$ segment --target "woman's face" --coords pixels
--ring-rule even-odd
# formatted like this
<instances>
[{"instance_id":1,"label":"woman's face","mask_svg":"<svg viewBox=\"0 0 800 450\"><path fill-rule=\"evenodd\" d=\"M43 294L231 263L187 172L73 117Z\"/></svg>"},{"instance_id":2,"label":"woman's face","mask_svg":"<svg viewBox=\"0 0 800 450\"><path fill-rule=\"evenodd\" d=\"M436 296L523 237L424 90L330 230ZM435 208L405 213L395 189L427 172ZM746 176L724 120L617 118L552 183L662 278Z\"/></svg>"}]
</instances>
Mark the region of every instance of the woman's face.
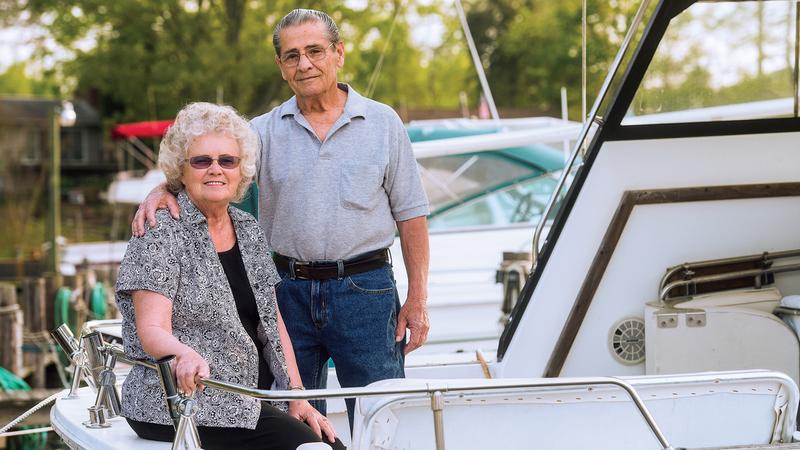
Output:
<instances>
[{"instance_id":1,"label":"woman's face","mask_svg":"<svg viewBox=\"0 0 800 450\"><path fill-rule=\"evenodd\" d=\"M239 165L240 149L236 140L226 135L215 133L209 133L196 138L190 146L187 155L187 160L184 164L181 179L189 196L197 206L227 206L234 198L242 177ZM231 161L235 161L234 167L230 167Z\"/></svg>"}]
</instances>

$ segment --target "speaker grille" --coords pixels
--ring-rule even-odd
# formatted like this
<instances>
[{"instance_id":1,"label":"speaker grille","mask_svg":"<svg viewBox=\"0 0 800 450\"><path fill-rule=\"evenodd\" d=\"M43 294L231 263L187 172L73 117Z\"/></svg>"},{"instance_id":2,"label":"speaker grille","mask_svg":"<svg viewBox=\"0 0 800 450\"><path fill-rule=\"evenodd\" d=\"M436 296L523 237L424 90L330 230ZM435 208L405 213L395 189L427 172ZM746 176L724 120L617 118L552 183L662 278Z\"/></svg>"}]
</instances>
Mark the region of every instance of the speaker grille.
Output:
<instances>
[{"instance_id":1,"label":"speaker grille","mask_svg":"<svg viewBox=\"0 0 800 450\"><path fill-rule=\"evenodd\" d=\"M623 363L632 365L642 363L645 359L645 325L643 320L638 318L626 318L616 324L612 329L610 341L610 348L617 360Z\"/></svg>"}]
</instances>

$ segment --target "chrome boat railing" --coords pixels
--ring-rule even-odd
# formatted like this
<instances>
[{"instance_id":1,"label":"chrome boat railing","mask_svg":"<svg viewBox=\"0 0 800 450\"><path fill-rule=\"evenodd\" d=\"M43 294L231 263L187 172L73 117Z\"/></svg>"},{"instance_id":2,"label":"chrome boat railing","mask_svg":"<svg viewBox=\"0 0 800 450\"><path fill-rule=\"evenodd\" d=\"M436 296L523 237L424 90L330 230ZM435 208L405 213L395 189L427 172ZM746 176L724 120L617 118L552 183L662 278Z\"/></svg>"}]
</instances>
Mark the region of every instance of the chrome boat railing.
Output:
<instances>
[{"instance_id":1,"label":"chrome boat railing","mask_svg":"<svg viewBox=\"0 0 800 450\"><path fill-rule=\"evenodd\" d=\"M65 324L53 331L52 335L70 357L75 367L72 375L79 380L73 383L67 398L74 398L81 378L97 392L96 402L89 408L90 420L83 424L90 428L101 428L110 426L107 421L119 414L119 396L113 371L116 361L152 368L158 372L167 400L169 414L173 419L176 430L176 437L172 449L182 449L188 442L199 448L200 442L194 418L196 404L192 398L184 396L177 391L175 378L170 364L174 357L170 356L153 363L127 358L121 345L104 342L101 335L90 325L86 327L80 341L76 340ZM403 395L428 397L433 415L433 425L437 450L445 450L444 423L444 397L446 393L458 393L556 387L615 386L621 388L629 397L663 449L673 449L633 386L622 379L610 377L586 377L565 379L560 378L502 382L498 380L491 384L481 383L461 383L454 385L443 382L427 382L424 386L398 387L371 386L356 388L275 391L258 389L204 377L200 382L206 386L266 401L281 401L323 399L379 397Z\"/></svg>"},{"instance_id":2,"label":"chrome boat railing","mask_svg":"<svg viewBox=\"0 0 800 450\"><path fill-rule=\"evenodd\" d=\"M754 287L761 287L761 279L765 275L789 272L800 270L800 264L792 263L779 265L774 263L781 259L796 258L800 257L800 248L777 252L765 252L758 254L684 263L667 269L659 284L659 299L663 302L669 302L669 297L673 290L680 287L687 288L702 284L748 277L754 278ZM719 266L742 264L743 263L753 263L760 267L748 269L734 269L712 274L697 276L696 270ZM677 300L684 300L691 294L687 293ZM682 278L676 279L679 273Z\"/></svg>"}]
</instances>

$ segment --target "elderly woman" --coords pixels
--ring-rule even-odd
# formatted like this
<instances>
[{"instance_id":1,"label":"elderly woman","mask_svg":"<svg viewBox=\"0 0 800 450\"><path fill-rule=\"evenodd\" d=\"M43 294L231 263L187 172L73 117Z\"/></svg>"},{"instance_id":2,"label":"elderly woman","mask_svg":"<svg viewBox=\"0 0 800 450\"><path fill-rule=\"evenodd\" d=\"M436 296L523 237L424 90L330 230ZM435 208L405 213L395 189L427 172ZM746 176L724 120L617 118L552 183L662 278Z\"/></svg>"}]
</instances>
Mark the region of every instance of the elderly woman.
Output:
<instances>
[{"instance_id":1,"label":"elderly woman","mask_svg":"<svg viewBox=\"0 0 800 450\"><path fill-rule=\"evenodd\" d=\"M180 392L195 396L199 407L196 417L203 448L293 449L306 442L320 442L323 435L336 448L343 448L329 422L306 401L269 404L235 394L198 385L199 377L209 377L261 389L303 389L292 346L276 303L275 285L280 281L261 230L254 217L229 205L242 198L255 172L256 139L247 122L230 107L195 102L182 109L160 145L159 165L166 175L169 188L177 194L182 213L180 220L173 220L165 210L158 213L157 226L140 238L132 237L118 274L117 301L123 316L123 335L125 351L130 358L152 361L171 354L176 356L175 372ZM122 414L139 437L156 440L173 440L174 432L156 371L136 365L123 383Z\"/></svg>"}]
</instances>

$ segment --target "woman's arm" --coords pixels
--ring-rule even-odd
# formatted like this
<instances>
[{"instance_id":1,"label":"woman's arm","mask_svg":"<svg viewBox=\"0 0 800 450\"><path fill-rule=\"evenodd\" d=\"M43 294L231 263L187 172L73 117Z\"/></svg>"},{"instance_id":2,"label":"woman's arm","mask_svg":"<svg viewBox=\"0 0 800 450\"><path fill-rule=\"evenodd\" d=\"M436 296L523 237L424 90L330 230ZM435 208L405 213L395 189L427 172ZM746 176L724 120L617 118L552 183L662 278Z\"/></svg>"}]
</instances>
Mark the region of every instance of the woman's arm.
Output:
<instances>
[{"instance_id":1,"label":"woman's arm","mask_svg":"<svg viewBox=\"0 0 800 450\"><path fill-rule=\"evenodd\" d=\"M172 315L172 302L164 296L156 292L145 290L137 290L132 292L137 334L145 352L157 359L173 354L176 358L176 363L174 368L179 390L188 395L192 395L196 387L204 388L196 382L196 377L210 377L210 371L207 362L195 351L190 347L180 342L172 333L171 319Z\"/></svg>"},{"instance_id":2,"label":"woman's arm","mask_svg":"<svg viewBox=\"0 0 800 450\"><path fill-rule=\"evenodd\" d=\"M334 442L336 436L334 428L327 419L321 414L306 400L298 400L296 401L291 401L289 407L289 414L301 421L306 422L309 426L318 436L323 437L323 432L330 442ZM295 388L302 388L303 384L299 372L291 341L279 310L277 314L279 332L281 344L284 352L289 378L290 389Z\"/></svg>"}]
</instances>

